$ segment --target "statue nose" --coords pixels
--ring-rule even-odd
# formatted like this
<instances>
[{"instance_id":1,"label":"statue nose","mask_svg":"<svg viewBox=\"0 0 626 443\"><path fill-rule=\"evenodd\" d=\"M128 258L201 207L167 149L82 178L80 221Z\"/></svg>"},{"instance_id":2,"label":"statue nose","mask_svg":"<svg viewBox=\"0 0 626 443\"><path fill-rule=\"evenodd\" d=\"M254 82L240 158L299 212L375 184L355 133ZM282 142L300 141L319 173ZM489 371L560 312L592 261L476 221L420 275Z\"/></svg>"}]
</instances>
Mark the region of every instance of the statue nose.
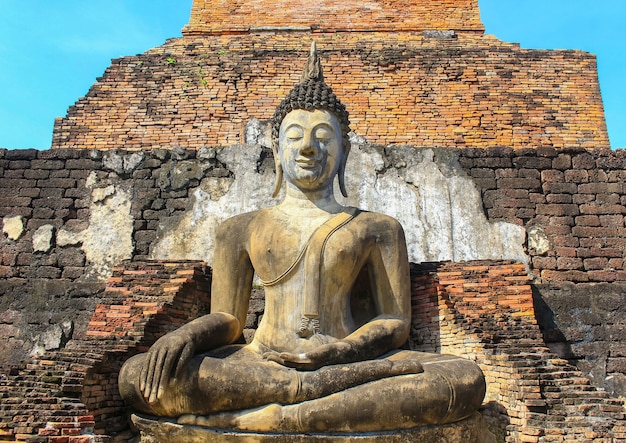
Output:
<instances>
[{"instance_id":1,"label":"statue nose","mask_svg":"<svg viewBox=\"0 0 626 443\"><path fill-rule=\"evenodd\" d=\"M313 137L309 134L305 134L302 140L302 143L300 147L300 153L304 155L314 155L318 153L319 148L316 142Z\"/></svg>"}]
</instances>

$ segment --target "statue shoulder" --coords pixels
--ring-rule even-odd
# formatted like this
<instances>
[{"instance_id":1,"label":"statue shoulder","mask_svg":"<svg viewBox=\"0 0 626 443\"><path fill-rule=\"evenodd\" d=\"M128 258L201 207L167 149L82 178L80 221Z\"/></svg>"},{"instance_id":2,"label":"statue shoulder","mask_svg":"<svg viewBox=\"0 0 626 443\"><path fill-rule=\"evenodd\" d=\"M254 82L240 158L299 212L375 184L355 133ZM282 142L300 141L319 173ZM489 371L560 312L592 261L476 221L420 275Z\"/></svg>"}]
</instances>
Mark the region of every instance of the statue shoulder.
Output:
<instances>
[{"instance_id":1,"label":"statue shoulder","mask_svg":"<svg viewBox=\"0 0 626 443\"><path fill-rule=\"evenodd\" d=\"M267 218L267 210L265 209L258 210L236 215L225 220L220 223L217 229L217 236L221 237L225 236L229 237L238 236L241 240L246 236L245 234L250 232L256 224L263 223L263 220Z\"/></svg>"},{"instance_id":2,"label":"statue shoulder","mask_svg":"<svg viewBox=\"0 0 626 443\"><path fill-rule=\"evenodd\" d=\"M398 220L390 216L385 214L360 210L358 214L355 218L355 222L372 228L378 230L382 229L396 231L403 231L402 226Z\"/></svg>"}]
</instances>

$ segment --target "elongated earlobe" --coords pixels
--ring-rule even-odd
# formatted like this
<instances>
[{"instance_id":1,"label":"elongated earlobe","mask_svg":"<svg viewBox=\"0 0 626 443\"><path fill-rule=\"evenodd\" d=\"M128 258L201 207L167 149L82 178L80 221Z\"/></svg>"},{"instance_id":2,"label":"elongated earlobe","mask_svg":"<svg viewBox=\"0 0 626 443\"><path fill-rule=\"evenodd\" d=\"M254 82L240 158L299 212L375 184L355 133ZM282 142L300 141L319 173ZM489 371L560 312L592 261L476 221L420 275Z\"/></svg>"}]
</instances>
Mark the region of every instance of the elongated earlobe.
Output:
<instances>
[{"instance_id":1,"label":"elongated earlobe","mask_svg":"<svg viewBox=\"0 0 626 443\"><path fill-rule=\"evenodd\" d=\"M348 197L347 192L345 186L345 171L347 155L345 155L341 161L341 162L338 169L338 182L341 194L345 197L347 198Z\"/></svg>"},{"instance_id":2,"label":"elongated earlobe","mask_svg":"<svg viewBox=\"0 0 626 443\"><path fill-rule=\"evenodd\" d=\"M273 192L271 197L276 198L278 195L282 186L283 178L283 171L282 166L280 162L280 160L275 160L275 168L276 170L274 191ZM275 156L277 155L275 152Z\"/></svg>"}]
</instances>

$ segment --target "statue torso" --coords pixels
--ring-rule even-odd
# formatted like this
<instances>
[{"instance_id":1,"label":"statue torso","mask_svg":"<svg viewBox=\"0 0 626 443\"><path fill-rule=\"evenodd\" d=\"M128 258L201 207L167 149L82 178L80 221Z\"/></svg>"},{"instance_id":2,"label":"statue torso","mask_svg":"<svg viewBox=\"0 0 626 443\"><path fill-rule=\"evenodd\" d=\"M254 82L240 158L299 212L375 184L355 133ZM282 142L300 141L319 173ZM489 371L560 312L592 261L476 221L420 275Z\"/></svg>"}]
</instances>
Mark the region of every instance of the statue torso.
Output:
<instances>
[{"instance_id":1,"label":"statue torso","mask_svg":"<svg viewBox=\"0 0 626 443\"><path fill-rule=\"evenodd\" d=\"M378 214L360 213L327 238L323 258L317 260L319 267L319 288L317 292L320 327L320 333L308 338L301 338L297 333L303 313L306 309L305 281L312 271L306 267L304 258L297 261L300 252L316 229L335 215L322 212L293 215L284 213L277 207L256 212L248 227L248 250L251 262L258 276L265 281L275 280L293 265L293 269L278 282L265 288L265 312L255 336L255 345L278 351L305 352L321 344L345 337L357 328L350 307L351 290L362 268L367 265L372 248L376 242L376 233L392 219ZM319 251L310 251L319 257Z\"/></svg>"}]
</instances>

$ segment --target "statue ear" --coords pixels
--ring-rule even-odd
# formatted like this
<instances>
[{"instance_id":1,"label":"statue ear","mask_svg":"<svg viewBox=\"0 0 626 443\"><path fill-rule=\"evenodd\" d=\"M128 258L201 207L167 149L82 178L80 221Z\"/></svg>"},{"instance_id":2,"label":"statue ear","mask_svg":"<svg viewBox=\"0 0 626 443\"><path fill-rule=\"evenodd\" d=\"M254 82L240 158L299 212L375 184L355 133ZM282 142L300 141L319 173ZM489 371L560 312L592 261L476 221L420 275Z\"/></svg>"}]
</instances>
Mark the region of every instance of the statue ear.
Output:
<instances>
[{"instance_id":1,"label":"statue ear","mask_svg":"<svg viewBox=\"0 0 626 443\"><path fill-rule=\"evenodd\" d=\"M283 178L283 171L279 156L275 149L273 149L275 164L275 171L276 169L275 178L275 184L272 196L275 199L278 195L282 186Z\"/></svg>"},{"instance_id":2,"label":"statue ear","mask_svg":"<svg viewBox=\"0 0 626 443\"><path fill-rule=\"evenodd\" d=\"M338 169L338 175L337 173L339 187L342 195L347 198L348 197L347 192L345 186L345 173L346 163L350 148L348 144L348 148L345 151L345 155L343 155L340 163Z\"/></svg>"}]
</instances>

